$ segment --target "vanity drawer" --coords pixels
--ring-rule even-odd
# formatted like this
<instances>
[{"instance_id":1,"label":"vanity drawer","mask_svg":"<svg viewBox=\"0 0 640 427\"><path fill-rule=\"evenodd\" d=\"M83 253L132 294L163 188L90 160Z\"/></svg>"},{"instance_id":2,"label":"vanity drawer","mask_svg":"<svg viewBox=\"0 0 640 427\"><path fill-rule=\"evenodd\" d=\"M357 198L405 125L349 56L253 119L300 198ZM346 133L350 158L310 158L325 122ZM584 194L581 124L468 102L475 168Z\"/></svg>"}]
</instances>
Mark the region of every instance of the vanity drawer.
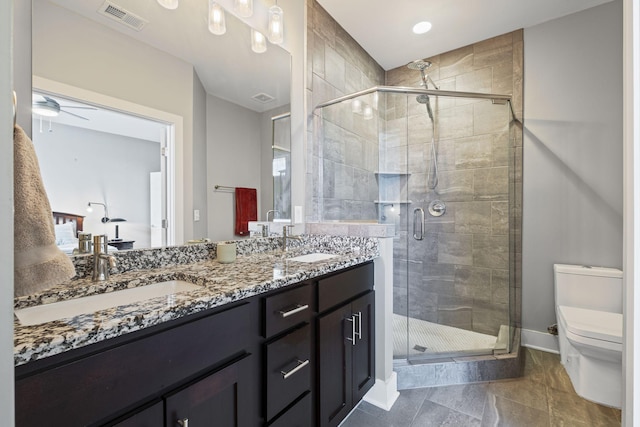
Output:
<instances>
[{"instance_id":1,"label":"vanity drawer","mask_svg":"<svg viewBox=\"0 0 640 427\"><path fill-rule=\"evenodd\" d=\"M311 393L309 392L293 406L289 409L272 423L268 427L309 427L313 426L312 413L312 402Z\"/></svg>"},{"instance_id":2,"label":"vanity drawer","mask_svg":"<svg viewBox=\"0 0 640 427\"><path fill-rule=\"evenodd\" d=\"M263 337L268 338L288 329L298 324L309 320L312 310L312 288L309 284L298 287L264 298L264 316L265 316Z\"/></svg>"},{"instance_id":3,"label":"vanity drawer","mask_svg":"<svg viewBox=\"0 0 640 427\"><path fill-rule=\"evenodd\" d=\"M374 272L373 263L368 263L325 278L318 281L318 312L320 313L338 305L356 296L373 289L374 279Z\"/></svg>"},{"instance_id":4,"label":"vanity drawer","mask_svg":"<svg viewBox=\"0 0 640 427\"><path fill-rule=\"evenodd\" d=\"M310 324L292 332L273 342L266 345L266 415L267 421L271 419L305 392L310 390L311 382L310 335Z\"/></svg>"}]
</instances>

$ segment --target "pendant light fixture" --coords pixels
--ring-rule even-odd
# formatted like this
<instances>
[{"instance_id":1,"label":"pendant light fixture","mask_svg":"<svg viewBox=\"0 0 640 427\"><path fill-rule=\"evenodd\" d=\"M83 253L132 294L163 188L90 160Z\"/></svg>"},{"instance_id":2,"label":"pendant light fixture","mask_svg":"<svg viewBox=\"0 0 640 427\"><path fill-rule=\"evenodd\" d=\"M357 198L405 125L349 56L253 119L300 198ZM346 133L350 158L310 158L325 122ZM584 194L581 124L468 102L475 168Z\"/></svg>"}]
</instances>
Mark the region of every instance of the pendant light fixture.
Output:
<instances>
[{"instance_id":1,"label":"pendant light fixture","mask_svg":"<svg viewBox=\"0 0 640 427\"><path fill-rule=\"evenodd\" d=\"M254 29L251 29L251 47L254 53L261 53L265 52L267 48L265 36L260 32Z\"/></svg>"},{"instance_id":2,"label":"pendant light fixture","mask_svg":"<svg viewBox=\"0 0 640 427\"><path fill-rule=\"evenodd\" d=\"M252 16L253 12L253 0L234 0L234 10L240 17L247 18Z\"/></svg>"},{"instance_id":3,"label":"pendant light fixture","mask_svg":"<svg viewBox=\"0 0 640 427\"><path fill-rule=\"evenodd\" d=\"M277 45L282 44L283 40L283 28L284 24L283 17L283 10L278 6L276 1L276 4L270 7L269 11L268 32L268 40L272 43Z\"/></svg>"},{"instance_id":4,"label":"pendant light fixture","mask_svg":"<svg viewBox=\"0 0 640 427\"><path fill-rule=\"evenodd\" d=\"M157 0L158 3L163 7L170 10L176 10L178 6L179 0Z\"/></svg>"},{"instance_id":5,"label":"pendant light fixture","mask_svg":"<svg viewBox=\"0 0 640 427\"><path fill-rule=\"evenodd\" d=\"M226 30L225 12L223 8L217 3L213 0L209 0L208 27L210 32L215 35L221 35L225 34Z\"/></svg>"}]
</instances>

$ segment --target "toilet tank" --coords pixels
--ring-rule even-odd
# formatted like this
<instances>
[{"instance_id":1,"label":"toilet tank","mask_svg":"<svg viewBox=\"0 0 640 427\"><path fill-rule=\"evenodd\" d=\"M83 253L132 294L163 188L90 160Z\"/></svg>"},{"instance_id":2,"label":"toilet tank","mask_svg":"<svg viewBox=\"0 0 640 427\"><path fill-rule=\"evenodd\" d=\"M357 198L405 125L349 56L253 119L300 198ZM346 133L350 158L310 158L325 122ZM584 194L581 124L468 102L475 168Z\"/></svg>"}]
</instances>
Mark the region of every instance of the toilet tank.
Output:
<instances>
[{"instance_id":1,"label":"toilet tank","mask_svg":"<svg viewBox=\"0 0 640 427\"><path fill-rule=\"evenodd\" d=\"M614 268L578 266L576 265L554 264L554 282L556 306L560 305L577 307L618 313L622 313L622 271Z\"/></svg>"}]
</instances>

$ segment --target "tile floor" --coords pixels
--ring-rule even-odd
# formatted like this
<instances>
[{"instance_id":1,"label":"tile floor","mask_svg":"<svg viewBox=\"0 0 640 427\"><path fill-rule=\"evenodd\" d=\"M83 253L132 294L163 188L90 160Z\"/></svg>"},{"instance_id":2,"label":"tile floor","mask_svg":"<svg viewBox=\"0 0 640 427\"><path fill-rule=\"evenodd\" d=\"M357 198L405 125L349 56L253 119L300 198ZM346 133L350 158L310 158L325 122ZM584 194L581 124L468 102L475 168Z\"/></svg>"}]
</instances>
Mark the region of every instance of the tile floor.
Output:
<instances>
[{"instance_id":1,"label":"tile floor","mask_svg":"<svg viewBox=\"0 0 640 427\"><path fill-rule=\"evenodd\" d=\"M559 355L523 348L525 355L525 372L522 378L484 383L426 388L401 391L400 396L391 411L387 412L363 401L340 426L343 427L364 427L491 426L527 427L548 426L619 426L621 422L621 411L586 401L575 394L569 378L560 363Z\"/></svg>"}]
</instances>

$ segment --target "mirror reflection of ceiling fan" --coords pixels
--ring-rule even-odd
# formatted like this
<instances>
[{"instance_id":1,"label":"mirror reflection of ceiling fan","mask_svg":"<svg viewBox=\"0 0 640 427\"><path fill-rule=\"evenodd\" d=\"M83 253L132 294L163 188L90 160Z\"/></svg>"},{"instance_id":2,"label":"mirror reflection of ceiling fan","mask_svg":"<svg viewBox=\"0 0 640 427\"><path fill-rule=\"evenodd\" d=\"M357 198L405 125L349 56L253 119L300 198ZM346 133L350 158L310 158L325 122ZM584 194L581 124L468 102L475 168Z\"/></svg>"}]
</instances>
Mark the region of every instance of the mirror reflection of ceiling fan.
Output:
<instances>
[{"instance_id":1,"label":"mirror reflection of ceiling fan","mask_svg":"<svg viewBox=\"0 0 640 427\"><path fill-rule=\"evenodd\" d=\"M61 105L54 99L45 95L35 95L33 101L32 112L40 116L49 118L58 116L61 113L65 113L83 120L90 120L87 118L79 115L66 110L67 109L72 109L98 110L94 107L84 106Z\"/></svg>"}]
</instances>

